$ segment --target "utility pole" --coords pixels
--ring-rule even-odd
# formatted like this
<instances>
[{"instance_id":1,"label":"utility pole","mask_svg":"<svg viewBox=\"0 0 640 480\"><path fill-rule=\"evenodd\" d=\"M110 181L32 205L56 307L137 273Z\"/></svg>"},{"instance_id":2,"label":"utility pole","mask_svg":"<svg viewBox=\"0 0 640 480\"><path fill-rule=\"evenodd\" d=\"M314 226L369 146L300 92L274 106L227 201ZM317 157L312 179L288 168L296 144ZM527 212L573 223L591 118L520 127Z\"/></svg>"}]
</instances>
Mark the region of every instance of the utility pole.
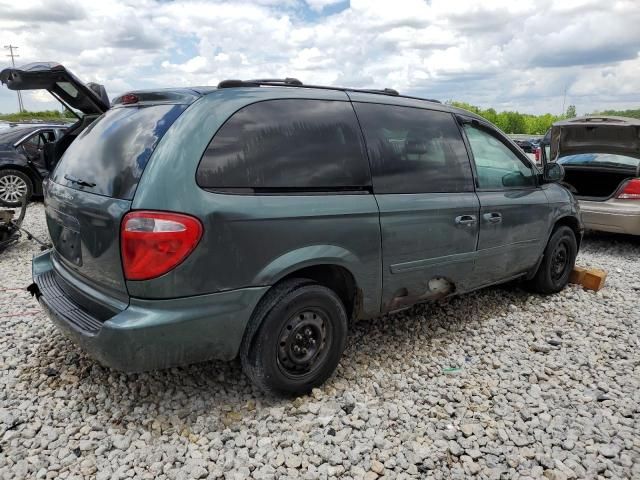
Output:
<instances>
[{"instance_id":1,"label":"utility pole","mask_svg":"<svg viewBox=\"0 0 640 480\"><path fill-rule=\"evenodd\" d=\"M14 54L14 50L18 50L18 47L10 44L9 45L5 45L4 48L9 50L10 53L6 56L11 58L13 68L14 67L15 69L15 62L14 58L20 56L16 54ZM21 91L18 90L17 93L18 99L19 111L21 114L24 110L24 108L22 98Z\"/></svg>"}]
</instances>

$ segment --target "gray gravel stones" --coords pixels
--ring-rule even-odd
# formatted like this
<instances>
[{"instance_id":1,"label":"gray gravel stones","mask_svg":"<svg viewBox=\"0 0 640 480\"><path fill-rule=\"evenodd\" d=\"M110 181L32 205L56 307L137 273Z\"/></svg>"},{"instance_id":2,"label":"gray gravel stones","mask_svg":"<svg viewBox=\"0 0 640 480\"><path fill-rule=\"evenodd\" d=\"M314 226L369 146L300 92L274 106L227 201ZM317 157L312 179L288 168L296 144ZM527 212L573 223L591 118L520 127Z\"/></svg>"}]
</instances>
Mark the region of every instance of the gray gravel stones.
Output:
<instances>
[{"instance_id":1,"label":"gray gravel stones","mask_svg":"<svg viewBox=\"0 0 640 480\"><path fill-rule=\"evenodd\" d=\"M640 478L640 291L640 240L594 233L585 238L578 262L609 271L606 289L594 294L573 285L555 296L532 295L513 285L492 288L441 304L419 306L402 313L355 325L336 377L308 396L290 401L264 397L247 382L237 363L216 362L136 375L124 375L99 366L57 332L23 288L30 282L30 258L38 246L25 240L0 256L1 347L0 352L0 478L190 479L194 478L257 479L290 478L312 479L345 478L523 479ZM41 203L30 206L24 226L37 234L45 235Z\"/></svg>"}]
</instances>

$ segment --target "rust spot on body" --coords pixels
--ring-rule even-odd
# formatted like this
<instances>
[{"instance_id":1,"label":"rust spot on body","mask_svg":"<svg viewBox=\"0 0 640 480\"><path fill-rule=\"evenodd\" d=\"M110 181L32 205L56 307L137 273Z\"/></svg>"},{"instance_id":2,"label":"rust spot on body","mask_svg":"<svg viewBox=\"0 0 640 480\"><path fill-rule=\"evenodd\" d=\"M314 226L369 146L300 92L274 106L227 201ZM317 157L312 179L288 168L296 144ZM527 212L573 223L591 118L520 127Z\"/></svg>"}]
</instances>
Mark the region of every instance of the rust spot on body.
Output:
<instances>
[{"instance_id":1,"label":"rust spot on body","mask_svg":"<svg viewBox=\"0 0 640 480\"><path fill-rule=\"evenodd\" d=\"M415 304L428 301L434 301L446 297L455 291L455 285L444 277L435 277L430 279L427 285L428 287L427 291L418 294L410 295L405 287L400 289L385 308L386 311L393 311L409 307Z\"/></svg>"}]
</instances>

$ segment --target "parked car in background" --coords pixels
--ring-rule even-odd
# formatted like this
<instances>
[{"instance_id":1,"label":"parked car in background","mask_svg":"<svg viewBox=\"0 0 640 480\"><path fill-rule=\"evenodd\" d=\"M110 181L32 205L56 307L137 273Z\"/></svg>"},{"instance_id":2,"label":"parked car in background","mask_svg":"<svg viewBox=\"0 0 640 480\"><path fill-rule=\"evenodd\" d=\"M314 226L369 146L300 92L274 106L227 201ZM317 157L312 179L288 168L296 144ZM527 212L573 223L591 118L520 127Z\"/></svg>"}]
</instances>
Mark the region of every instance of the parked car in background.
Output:
<instances>
[{"instance_id":1,"label":"parked car in background","mask_svg":"<svg viewBox=\"0 0 640 480\"><path fill-rule=\"evenodd\" d=\"M537 144L534 149L534 159L536 164L540 165L543 161L543 149L544 151L544 155L547 161L551 161L550 152L550 141L551 129L548 129L543 138L539 140Z\"/></svg>"},{"instance_id":2,"label":"parked car in background","mask_svg":"<svg viewBox=\"0 0 640 480\"><path fill-rule=\"evenodd\" d=\"M85 84L63 66L54 62L38 62L15 68L8 68L0 71L0 81L12 90L47 90L50 94L78 116L78 121L69 126L35 124L21 127L17 126L0 130L0 203L9 206L19 205L22 194L29 196L41 193L41 182L51 171L66 149L80 133L109 108L109 101L103 86L91 83Z\"/></svg>"},{"instance_id":3,"label":"parked car in background","mask_svg":"<svg viewBox=\"0 0 640 480\"><path fill-rule=\"evenodd\" d=\"M49 143L53 143L63 137L66 126L58 124L23 124L0 130L0 205L4 206L13 207L20 205L22 197L26 195L28 200L33 194L42 195L42 180L48 175L49 171L44 162L43 155L44 146Z\"/></svg>"},{"instance_id":4,"label":"parked car in background","mask_svg":"<svg viewBox=\"0 0 640 480\"><path fill-rule=\"evenodd\" d=\"M524 279L535 292L554 293L565 287L580 245L582 229L576 200L558 183L562 167L553 163L541 174L514 143L480 116L433 101L400 96L397 92L306 86L294 79L225 81L214 87L130 92L116 99L110 109L71 144L45 186L46 216L53 248L33 259L34 284L29 288L58 327L103 364L126 371L157 369L216 358L230 360L239 356L246 374L259 388L278 394L299 395L323 383L335 371L346 343L349 322L516 279Z\"/></svg>"},{"instance_id":5,"label":"parked car in background","mask_svg":"<svg viewBox=\"0 0 640 480\"><path fill-rule=\"evenodd\" d=\"M533 145L530 140L523 140L517 139L513 141L526 153L533 153L534 149Z\"/></svg>"},{"instance_id":6,"label":"parked car in background","mask_svg":"<svg viewBox=\"0 0 640 480\"><path fill-rule=\"evenodd\" d=\"M563 183L580 202L582 217L586 227L595 230L636 235L640 235L640 120L631 118L615 117L582 117L555 123L546 139L545 146L551 157L564 167L566 173Z\"/></svg>"}]
</instances>

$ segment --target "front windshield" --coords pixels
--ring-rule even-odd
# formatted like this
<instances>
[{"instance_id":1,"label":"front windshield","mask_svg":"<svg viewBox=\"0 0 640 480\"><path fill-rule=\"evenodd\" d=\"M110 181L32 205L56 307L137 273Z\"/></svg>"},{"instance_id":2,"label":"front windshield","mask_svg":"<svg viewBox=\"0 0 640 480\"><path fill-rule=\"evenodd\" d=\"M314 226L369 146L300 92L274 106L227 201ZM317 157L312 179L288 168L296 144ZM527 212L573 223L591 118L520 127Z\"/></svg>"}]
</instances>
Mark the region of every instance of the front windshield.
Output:
<instances>
[{"instance_id":1,"label":"front windshield","mask_svg":"<svg viewBox=\"0 0 640 480\"><path fill-rule=\"evenodd\" d=\"M589 154L580 154L563 157L558 160L558 163L566 165L585 166L591 166L632 167L637 167L640 162L638 159L621 155L613 154L603 154L591 153Z\"/></svg>"}]
</instances>

